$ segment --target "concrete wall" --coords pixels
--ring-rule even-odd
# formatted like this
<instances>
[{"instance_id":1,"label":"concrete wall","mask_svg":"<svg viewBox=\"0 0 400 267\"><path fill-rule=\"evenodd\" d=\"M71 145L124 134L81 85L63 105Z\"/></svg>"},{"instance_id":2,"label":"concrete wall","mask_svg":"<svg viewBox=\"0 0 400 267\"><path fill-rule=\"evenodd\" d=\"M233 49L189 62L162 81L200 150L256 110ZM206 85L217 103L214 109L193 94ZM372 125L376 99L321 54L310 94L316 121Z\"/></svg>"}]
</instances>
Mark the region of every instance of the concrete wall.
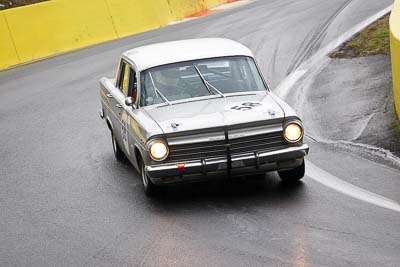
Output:
<instances>
[{"instance_id":1,"label":"concrete wall","mask_svg":"<svg viewBox=\"0 0 400 267\"><path fill-rule=\"evenodd\" d=\"M393 81L393 85L395 104L397 114L400 119L400 0L396 0L390 18L390 35L391 57L392 63Z\"/></svg>"},{"instance_id":2,"label":"concrete wall","mask_svg":"<svg viewBox=\"0 0 400 267\"><path fill-rule=\"evenodd\" d=\"M231 2L231 0L51 0L51 1L23 7L0 11L0 69L5 69L15 65L28 62L61 53L150 30L165 26L170 22L204 10L223 3Z\"/></svg>"}]
</instances>

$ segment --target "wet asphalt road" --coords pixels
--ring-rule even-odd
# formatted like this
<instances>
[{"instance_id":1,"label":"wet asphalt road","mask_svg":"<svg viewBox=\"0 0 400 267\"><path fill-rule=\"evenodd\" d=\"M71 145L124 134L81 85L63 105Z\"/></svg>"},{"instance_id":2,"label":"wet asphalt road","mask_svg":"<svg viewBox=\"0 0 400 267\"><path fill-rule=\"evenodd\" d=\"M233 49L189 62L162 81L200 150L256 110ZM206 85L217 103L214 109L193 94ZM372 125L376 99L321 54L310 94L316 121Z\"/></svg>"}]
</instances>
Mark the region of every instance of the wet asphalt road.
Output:
<instances>
[{"instance_id":1,"label":"wet asphalt road","mask_svg":"<svg viewBox=\"0 0 400 267\"><path fill-rule=\"evenodd\" d=\"M103 76L114 76L119 53L136 46L163 41L200 37L227 37L248 45L254 52L272 88L320 48L344 31L389 5L392 1L358 0L261 0L237 9L97 46L0 73L0 266L170 266L282 266L398 266L400 262L400 213L361 201L325 186L308 176L300 183L291 187L283 186L275 173L268 174L264 180L228 182L224 181L171 187L156 200L148 200L142 192L140 178L131 166L117 163L113 157L109 135L97 112L99 108L98 79ZM308 160L332 175L366 190L400 202L400 171L365 159L351 153L309 140L311 151ZM312 105L311 98L305 98L304 105ZM294 105L295 99L289 99Z\"/></svg>"}]
</instances>

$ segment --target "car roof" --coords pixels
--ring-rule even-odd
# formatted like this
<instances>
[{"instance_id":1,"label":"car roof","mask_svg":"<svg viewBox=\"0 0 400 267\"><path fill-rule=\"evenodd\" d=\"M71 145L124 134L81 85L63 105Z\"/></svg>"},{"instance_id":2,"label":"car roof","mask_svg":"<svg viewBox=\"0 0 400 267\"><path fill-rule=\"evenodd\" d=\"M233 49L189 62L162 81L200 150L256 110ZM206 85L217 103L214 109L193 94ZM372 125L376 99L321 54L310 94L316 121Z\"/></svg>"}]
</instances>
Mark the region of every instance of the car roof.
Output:
<instances>
[{"instance_id":1,"label":"car roof","mask_svg":"<svg viewBox=\"0 0 400 267\"><path fill-rule=\"evenodd\" d=\"M176 41L154 44L140 47L129 50L122 54L123 57L131 61L135 64L137 71L141 71L147 69L157 66L179 62L201 59L229 56L245 56L254 57L248 48L241 44L232 40L221 38L202 38L200 39L193 39Z\"/></svg>"}]
</instances>

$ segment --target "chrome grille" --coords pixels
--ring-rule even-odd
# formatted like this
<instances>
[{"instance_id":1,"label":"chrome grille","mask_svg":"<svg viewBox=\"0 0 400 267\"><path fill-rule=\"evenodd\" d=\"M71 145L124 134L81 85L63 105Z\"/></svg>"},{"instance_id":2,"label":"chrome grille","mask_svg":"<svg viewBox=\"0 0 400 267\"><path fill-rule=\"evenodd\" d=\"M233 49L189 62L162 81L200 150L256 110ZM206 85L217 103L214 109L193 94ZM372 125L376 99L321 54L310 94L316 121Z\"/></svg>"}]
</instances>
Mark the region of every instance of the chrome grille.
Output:
<instances>
[{"instance_id":1,"label":"chrome grille","mask_svg":"<svg viewBox=\"0 0 400 267\"><path fill-rule=\"evenodd\" d=\"M170 145L169 150L170 148L170 153L166 161L187 161L191 160L212 158L225 157L226 155L226 148L225 139L220 141L216 141L204 142L188 144Z\"/></svg>"},{"instance_id":2,"label":"chrome grille","mask_svg":"<svg viewBox=\"0 0 400 267\"><path fill-rule=\"evenodd\" d=\"M287 143L283 140L282 132L273 132L275 133L270 133L252 136L238 138L229 140L231 153L234 155L236 154L251 153L265 151L271 151L281 149L287 147Z\"/></svg>"},{"instance_id":3,"label":"chrome grille","mask_svg":"<svg viewBox=\"0 0 400 267\"><path fill-rule=\"evenodd\" d=\"M166 160L168 162L178 162L194 160L218 158L227 157L227 149L226 140L220 140L214 141L199 142L187 144L170 144L170 154ZM288 147L287 143L284 141L281 130L276 132L266 133L243 137L240 137L229 139L230 151L231 155L245 154L248 153L272 151Z\"/></svg>"}]
</instances>

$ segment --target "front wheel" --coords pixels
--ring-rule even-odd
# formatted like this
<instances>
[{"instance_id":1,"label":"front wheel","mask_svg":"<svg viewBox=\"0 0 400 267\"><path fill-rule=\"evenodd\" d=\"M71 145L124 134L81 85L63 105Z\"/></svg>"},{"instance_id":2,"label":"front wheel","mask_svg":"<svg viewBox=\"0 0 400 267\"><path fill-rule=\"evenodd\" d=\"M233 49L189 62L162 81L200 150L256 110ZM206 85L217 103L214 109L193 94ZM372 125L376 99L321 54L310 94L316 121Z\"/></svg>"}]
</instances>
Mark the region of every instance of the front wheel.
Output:
<instances>
[{"instance_id":1,"label":"front wheel","mask_svg":"<svg viewBox=\"0 0 400 267\"><path fill-rule=\"evenodd\" d=\"M140 162L140 172L142 180L143 188L144 191L146 196L152 198L150 197L154 197L158 192L157 188L158 189L150 179L146 173L145 166L145 165L141 160Z\"/></svg>"},{"instance_id":2,"label":"front wheel","mask_svg":"<svg viewBox=\"0 0 400 267\"><path fill-rule=\"evenodd\" d=\"M293 183L298 181L304 177L305 171L305 161L303 160L302 164L298 167L290 170L282 171L278 171L278 173L280 177L283 182Z\"/></svg>"}]
</instances>

